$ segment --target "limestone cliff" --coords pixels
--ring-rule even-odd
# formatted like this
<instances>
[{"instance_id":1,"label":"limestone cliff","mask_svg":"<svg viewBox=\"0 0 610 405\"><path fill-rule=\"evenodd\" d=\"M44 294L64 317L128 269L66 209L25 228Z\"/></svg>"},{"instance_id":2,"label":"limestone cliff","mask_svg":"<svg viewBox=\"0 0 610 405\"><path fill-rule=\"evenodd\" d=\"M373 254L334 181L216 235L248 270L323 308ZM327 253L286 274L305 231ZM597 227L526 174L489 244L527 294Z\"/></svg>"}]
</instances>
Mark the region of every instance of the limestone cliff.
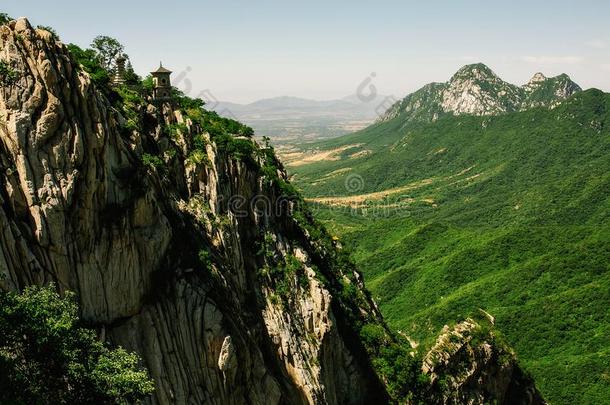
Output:
<instances>
[{"instance_id":1,"label":"limestone cliff","mask_svg":"<svg viewBox=\"0 0 610 405\"><path fill-rule=\"evenodd\" d=\"M54 282L63 290L76 291L84 319L94 324L109 341L140 353L156 384L156 403L361 403L386 397L351 329L338 315L333 297L316 276L313 263L323 263L305 230L290 216L291 206L281 207L279 186L267 180L245 162L218 150L205 133L207 147L202 163L185 163L191 137L199 129L171 104L149 105L143 113L141 130L126 129L124 116L93 86L88 76L77 68L63 44L54 41L47 31L35 30L23 18L0 28L0 57L17 76L0 89L2 187L1 200L0 272L3 286L18 290L28 285ZM285 303L270 299L273 279L261 277L258 270L272 260L279 261L288 256L297 258L302 266L304 283L286 282L291 291ZM166 157L165 167L159 169L140 163L145 152ZM182 132L173 141L163 128L172 124L182 124ZM266 237L269 258L261 257L259 250ZM204 267L199 255L209 251ZM249 204L257 198L267 207ZM375 309L362 307L363 314Z\"/></svg>"},{"instance_id":2,"label":"limestone cliff","mask_svg":"<svg viewBox=\"0 0 610 405\"><path fill-rule=\"evenodd\" d=\"M390 380L370 358L356 325L374 325L385 335L390 336L360 277L323 229L319 228L292 191L282 167L269 148L261 148L248 137L218 135L195 117L203 111L188 111L174 102L130 104L128 92L117 101L95 87L64 46L47 31L32 28L26 19L0 26L0 61L10 74L0 78L0 225L0 287L19 290L29 285L54 282L61 291L71 290L77 294L83 318L99 331L100 338L138 352L156 383L153 403L259 404L300 403L386 403L391 400L385 386Z\"/></svg>"}]
</instances>

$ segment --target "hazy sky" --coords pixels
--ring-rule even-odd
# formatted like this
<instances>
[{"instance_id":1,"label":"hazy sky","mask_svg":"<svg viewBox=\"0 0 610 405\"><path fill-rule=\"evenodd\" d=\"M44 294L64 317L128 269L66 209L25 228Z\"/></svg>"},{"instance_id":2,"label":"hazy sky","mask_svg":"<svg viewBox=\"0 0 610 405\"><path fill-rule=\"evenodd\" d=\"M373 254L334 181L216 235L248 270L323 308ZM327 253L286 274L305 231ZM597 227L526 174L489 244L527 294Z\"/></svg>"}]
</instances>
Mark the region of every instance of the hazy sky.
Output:
<instances>
[{"instance_id":1,"label":"hazy sky","mask_svg":"<svg viewBox=\"0 0 610 405\"><path fill-rule=\"evenodd\" d=\"M90 2L71 0L3 0L0 9L13 17L28 16L33 24L54 26L64 41L86 46L98 34L111 35L124 43L137 71L144 74L157 66L160 60L176 73L187 72L183 87L190 82L192 97L205 90L220 100L242 102L282 95L321 99L339 98L354 93L361 82L375 72L373 82L380 93L401 97L431 81L445 81L462 65L479 61L487 64L504 79L517 84L525 83L537 70L551 76L565 72L585 88L594 87L610 92L610 1L481 1L475 0L433 1L331 1L232 1L161 1L109 0Z\"/></svg>"}]
</instances>

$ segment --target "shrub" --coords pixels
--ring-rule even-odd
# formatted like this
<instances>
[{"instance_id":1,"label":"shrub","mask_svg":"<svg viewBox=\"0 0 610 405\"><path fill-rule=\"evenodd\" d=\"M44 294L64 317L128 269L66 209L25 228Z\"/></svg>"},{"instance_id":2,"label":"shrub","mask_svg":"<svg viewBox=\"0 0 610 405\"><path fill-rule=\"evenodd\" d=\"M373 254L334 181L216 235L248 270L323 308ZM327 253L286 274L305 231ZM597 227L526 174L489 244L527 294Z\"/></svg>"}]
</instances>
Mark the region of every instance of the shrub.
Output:
<instances>
[{"instance_id":1,"label":"shrub","mask_svg":"<svg viewBox=\"0 0 610 405\"><path fill-rule=\"evenodd\" d=\"M0 84L5 85L11 85L17 80L18 76L17 72L10 66L10 64L4 61L0 61Z\"/></svg>"},{"instance_id":2,"label":"shrub","mask_svg":"<svg viewBox=\"0 0 610 405\"><path fill-rule=\"evenodd\" d=\"M192 149L187 158L187 162L193 164L199 164L203 163L207 165L210 163L209 159L207 155L207 145L208 143L204 136L200 134L193 136Z\"/></svg>"},{"instance_id":3,"label":"shrub","mask_svg":"<svg viewBox=\"0 0 610 405\"><path fill-rule=\"evenodd\" d=\"M141 84L146 93L150 95L151 94L154 86L153 79L151 75L149 75L144 79L142 80Z\"/></svg>"},{"instance_id":4,"label":"shrub","mask_svg":"<svg viewBox=\"0 0 610 405\"><path fill-rule=\"evenodd\" d=\"M421 372L421 359L413 355L409 343L403 340L399 340L389 335L380 324L369 323L363 326L360 332L360 337L372 360L373 367L385 383L390 396L399 403L423 403L425 390L428 380L427 376Z\"/></svg>"},{"instance_id":5,"label":"shrub","mask_svg":"<svg viewBox=\"0 0 610 405\"><path fill-rule=\"evenodd\" d=\"M146 166L152 169L156 169L156 170L160 171L164 169L165 165L164 161L158 156L147 153L142 154L142 163Z\"/></svg>"},{"instance_id":6,"label":"shrub","mask_svg":"<svg viewBox=\"0 0 610 405\"><path fill-rule=\"evenodd\" d=\"M189 154L187 158L187 162L193 164L202 164L202 163L207 165L209 162L208 156L202 151L198 149L196 149L189 153Z\"/></svg>"},{"instance_id":7,"label":"shrub","mask_svg":"<svg viewBox=\"0 0 610 405\"><path fill-rule=\"evenodd\" d=\"M194 99L187 96L181 91L176 88L172 88L172 97L177 103L182 110L188 110L195 109L197 110L202 109L206 102L198 98Z\"/></svg>"},{"instance_id":8,"label":"shrub","mask_svg":"<svg viewBox=\"0 0 610 405\"><path fill-rule=\"evenodd\" d=\"M110 74L99 62L94 50L88 49L84 50L74 44L69 44L68 48L75 61L81 66L83 70L89 74L93 83L99 88L107 94L111 91L109 87L110 81Z\"/></svg>"},{"instance_id":9,"label":"shrub","mask_svg":"<svg viewBox=\"0 0 610 405\"><path fill-rule=\"evenodd\" d=\"M205 249L201 249L198 253L198 258L201 265L207 272L212 272L212 260L209 251Z\"/></svg>"},{"instance_id":10,"label":"shrub","mask_svg":"<svg viewBox=\"0 0 610 405\"><path fill-rule=\"evenodd\" d=\"M187 97L177 89L173 89L173 97L185 113L192 121L200 126L202 130L210 134L212 137L224 135L233 135L250 137L255 133L251 128L239 122L229 118L222 117L213 111L208 111L203 109L204 102L199 99L191 99Z\"/></svg>"},{"instance_id":11,"label":"shrub","mask_svg":"<svg viewBox=\"0 0 610 405\"><path fill-rule=\"evenodd\" d=\"M208 143L206 139L203 135L199 134L200 135L195 135L193 138L193 146L194 148L205 152L207 148Z\"/></svg>"},{"instance_id":12,"label":"shrub","mask_svg":"<svg viewBox=\"0 0 610 405\"><path fill-rule=\"evenodd\" d=\"M309 279L302 262L295 256L290 254L285 257L278 258L275 249L275 242L271 233L266 233L264 239L258 252L258 256L264 259L267 264L260 268L259 272L259 276L270 281L274 291L273 295L278 298L280 303L287 304L292 297L293 299L295 292L295 288L299 287L305 291L309 286Z\"/></svg>"},{"instance_id":13,"label":"shrub","mask_svg":"<svg viewBox=\"0 0 610 405\"><path fill-rule=\"evenodd\" d=\"M188 132L188 128L185 124L179 123L174 123L166 126L165 130L170 138L171 139L175 141L178 140L179 136L182 135L186 135Z\"/></svg>"},{"instance_id":14,"label":"shrub","mask_svg":"<svg viewBox=\"0 0 610 405\"><path fill-rule=\"evenodd\" d=\"M53 38L54 39L58 41L60 39L58 34L56 30L53 28L49 26L38 25L37 28L38 29L46 31L50 33Z\"/></svg>"},{"instance_id":15,"label":"shrub","mask_svg":"<svg viewBox=\"0 0 610 405\"><path fill-rule=\"evenodd\" d=\"M309 286L309 280L305 271L303 264L293 255L288 255L285 259L285 271L287 276L292 279L296 279L298 285L303 289L307 289Z\"/></svg>"},{"instance_id":16,"label":"shrub","mask_svg":"<svg viewBox=\"0 0 610 405\"><path fill-rule=\"evenodd\" d=\"M144 104L144 100L139 92L133 90L126 86L120 86L116 91L121 99L116 104L115 102L116 107L122 110L127 120L127 124L124 126L129 130L134 131L140 131L142 128L142 117L141 110Z\"/></svg>"},{"instance_id":17,"label":"shrub","mask_svg":"<svg viewBox=\"0 0 610 405\"><path fill-rule=\"evenodd\" d=\"M165 161L170 161L172 160L177 156L178 152L175 148L176 147L171 147L165 151L163 155L163 156L165 159Z\"/></svg>"},{"instance_id":18,"label":"shrub","mask_svg":"<svg viewBox=\"0 0 610 405\"><path fill-rule=\"evenodd\" d=\"M133 403L145 398L153 391L154 386L146 371L138 367L139 357L120 348L112 350L98 340L94 332L81 326L77 315L78 309L72 293L67 293L63 299L51 287L28 287L22 294L0 291L0 371L0 403Z\"/></svg>"},{"instance_id":19,"label":"shrub","mask_svg":"<svg viewBox=\"0 0 610 405\"><path fill-rule=\"evenodd\" d=\"M5 13L0 13L0 25L3 25L13 20L14 19L7 14Z\"/></svg>"},{"instance_id":20,"label":"shrub","mask_svg":"<svg viewBox=\"0 0 610 405\"><path fill-rule=\"evenodd\" d=\"M254 166L258 166L254 158L256 150L256 146L253 140L236 138L227 134L224 134L215 136L214 140L219 150L234 158L245 162Z\"/></svg>"}]
</instances>

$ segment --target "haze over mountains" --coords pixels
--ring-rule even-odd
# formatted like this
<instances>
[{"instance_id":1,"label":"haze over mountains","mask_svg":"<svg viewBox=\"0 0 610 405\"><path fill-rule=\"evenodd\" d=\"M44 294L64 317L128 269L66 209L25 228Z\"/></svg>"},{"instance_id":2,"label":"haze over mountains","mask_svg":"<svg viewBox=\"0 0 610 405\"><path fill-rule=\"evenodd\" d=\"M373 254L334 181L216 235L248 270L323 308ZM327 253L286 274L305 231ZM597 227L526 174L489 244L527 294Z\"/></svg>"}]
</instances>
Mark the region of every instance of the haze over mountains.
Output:
<instances>
[{"instance_id":1,"label":"haze over mountains","mask_svg":"<svg viewBox=\"0 0 610 405\"><path fill-rule=\"evenodd\" d=\"M299 144L336 137L360 130L376 121L387 121L399 115L408 116L408 120L419 121L433 121L446 114L459 114L490 115L505 112L519 111L538 106L554 106L559 102L582 89L565 74L549 78L537 72L527 84L519 86L506 82L500 78L486 65L479 63L465 66L446 83L432 83L396 102L386 111L388 100L394 101L392 97L378 95L372 99L354 94L341 99L321 101L285 96L259 100L249 104L242 104L227 102L210 102L208 107L224 116L233 117L253 127L258 136L270 136L275 145Z\"/></svg>"},{"instance_id":2,"label":"haze over mountains","mask_svg":"<svg viewBox=\"0 0 610 405\"><path fill-rule=\"evenodd\" d=\"M286 96L260 100L249 104L241 104L226 102L210 102L208 107L225 116L231 116L253 127L258 136L270 136L275 144L303 142L334 137L361 129L372 123L384 110L379 108L379 102L385 98L377 94L374 100L368 101L355 95L336 100L319 101Z\"/></svg>"}]
</instances>

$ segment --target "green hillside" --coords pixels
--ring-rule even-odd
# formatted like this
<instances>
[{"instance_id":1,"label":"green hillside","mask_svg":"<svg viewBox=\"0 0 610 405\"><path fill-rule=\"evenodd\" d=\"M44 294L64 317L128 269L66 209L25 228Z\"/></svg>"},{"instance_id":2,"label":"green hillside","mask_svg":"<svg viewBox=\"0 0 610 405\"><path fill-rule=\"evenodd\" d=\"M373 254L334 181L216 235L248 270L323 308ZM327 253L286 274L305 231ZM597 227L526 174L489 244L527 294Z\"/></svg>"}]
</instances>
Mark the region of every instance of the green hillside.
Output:
<instances>
[{"instance_id":1,"label":"green hillside","mask_svg":"<svg viewBox=\"0 0 610 405\"><path fill-rule=\"evenodd\" d=\"M444 325L483 309L495 316L496 322L547 399L554 404L610 404L610 96L594 89L577 94L553 110L539 109L487 117L446 116L433 123L413 122L398 117L370 127L360 132L315 145L320 158L289 165L295 181L311 201L318 215L350 249L390 324L426 346Z\"/></svg>"}]
</instances>

